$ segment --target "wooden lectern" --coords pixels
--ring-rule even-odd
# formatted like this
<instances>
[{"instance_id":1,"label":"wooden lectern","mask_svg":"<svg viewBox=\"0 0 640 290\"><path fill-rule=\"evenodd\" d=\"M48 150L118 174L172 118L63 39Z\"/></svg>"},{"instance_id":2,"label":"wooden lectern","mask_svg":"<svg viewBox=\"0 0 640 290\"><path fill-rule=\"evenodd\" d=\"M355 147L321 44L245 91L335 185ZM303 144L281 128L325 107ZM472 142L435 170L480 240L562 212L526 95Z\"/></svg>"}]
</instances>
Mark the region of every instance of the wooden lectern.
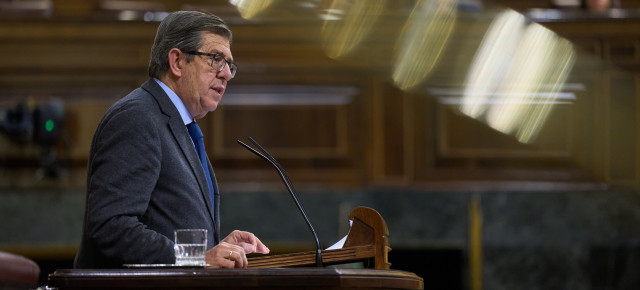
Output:
<instances>
[{"instance_id":1,"label":"wooden lectern","mask_svg":"<svg viewBox=\"0 0 640 290\"><path fill-rule=\"evenodd\" d=\"M200 268L160 269L125 269L91 270L86 269L58 270L49 276L48 287L52 289L66 290L71 289L230 289L234 290L247 289L309 289L318 290L335 289L409 289L414 290L423 289L423 279L412 273L393 270L357 269L309 268L241 269L204 269Z\"/></svg>"},{"instance_id":2,"label":"wooden lectern","mask_svg":"<svg viewBox=\"0 0 640 290\"><path fill-rule=\"evenodd\" d=\"M388 239L388 229L385 222L379 213L371 208L363 207L358 207L351 212L349 220L353 221L348 235L344 245L341 249L329 250L322 251L322 260L324 265L341 264L360 261L364 261L367 268L384 269L390 269L390 264L388 261L388 253L390 249ZM298 253L257 257L249 258L249 268L267 268L300 266L309 266L315 264L315 252L303 252Z\"/></svg>"},{"instance_id":3,"label":"wooden lectern","mask_svg":"<svg viewBox=\"0 0 640 290\"><path fill-rule=\"evenodd\" d=\"M388 254L389 248L387 226L379 213L372 209L364 207L358 207L351 212L349 219L353 221L351 228L342 249L322 251L322 260L324 265L328 265L364 261L368 269L350 269L307 267L315 264L315 252L307 252L249 258L249 269L217 269L195 268L160 268L110 269L104 270L82 269L58 270L49 275L48 287L52 289L225 289L380 289L423 289L423 279L413 273L403 271L389 270Z\"/></svg>"}]
</instances>

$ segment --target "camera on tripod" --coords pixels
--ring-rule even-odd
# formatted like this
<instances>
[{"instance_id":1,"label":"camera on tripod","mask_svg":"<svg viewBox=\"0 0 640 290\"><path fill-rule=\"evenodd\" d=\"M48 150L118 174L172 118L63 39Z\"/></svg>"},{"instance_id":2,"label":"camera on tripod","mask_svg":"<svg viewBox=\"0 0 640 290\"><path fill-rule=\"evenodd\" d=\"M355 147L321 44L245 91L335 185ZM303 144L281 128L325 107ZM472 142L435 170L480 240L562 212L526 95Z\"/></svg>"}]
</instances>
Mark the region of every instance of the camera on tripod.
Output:
<instances>
[{"instance_id":1,"label":"camera on tripod","mask_svg":"<svg viewBox=\"0 0 640 290\"><path fill-rule=\"evenodd\" d=\"M31 99L27 99L18 103L14 108L0 108L0 131L9 137L12 142L16 143L20 146L25 146L34 143L42 147L41 168L45 176L58 177L63 174L56 161L56 146L60 138L64 121L64 103L59 99L52 99L37 105Z\"/></svg>"}]
</instances>

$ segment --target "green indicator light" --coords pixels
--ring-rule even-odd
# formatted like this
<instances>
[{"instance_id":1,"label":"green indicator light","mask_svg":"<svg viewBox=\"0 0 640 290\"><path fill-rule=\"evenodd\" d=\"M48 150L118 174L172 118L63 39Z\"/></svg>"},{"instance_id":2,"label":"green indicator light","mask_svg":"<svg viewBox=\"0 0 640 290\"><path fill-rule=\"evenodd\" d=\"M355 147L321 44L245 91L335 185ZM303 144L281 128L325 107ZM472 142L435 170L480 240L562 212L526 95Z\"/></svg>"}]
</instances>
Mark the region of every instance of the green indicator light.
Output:
<instances>
[{"instance_id":1,"label":"green indicator light","mask_svg":"<svg viewBox=\"0 0 640 290\"><path fill-rule=\"evenodd\" d=\"M45 124L45 128L47 132L51 132L54 128L55 124L54 123L50 118L49 120L47 120Z\"/></svg>"}]
</instances>

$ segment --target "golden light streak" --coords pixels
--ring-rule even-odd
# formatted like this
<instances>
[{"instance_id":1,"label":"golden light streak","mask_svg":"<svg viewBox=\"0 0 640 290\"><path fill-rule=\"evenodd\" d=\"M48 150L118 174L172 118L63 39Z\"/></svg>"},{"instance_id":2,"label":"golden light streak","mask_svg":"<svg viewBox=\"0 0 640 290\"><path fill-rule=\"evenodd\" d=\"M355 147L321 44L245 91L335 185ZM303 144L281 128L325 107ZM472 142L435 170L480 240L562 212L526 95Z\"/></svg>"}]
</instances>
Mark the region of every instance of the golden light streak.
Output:
<instances>
[{"instance_id":1,"label":"golden light streak","mask_svg":"<svg viewBox=\"0 0 640 290\"><path fill-rule=\"evenodd\" d=\"M537 24L532 24L527 27L517 48L514 57L502 83L496 92L502 100L491 107L487 114L487 123L493 128L506 134L515 134L520 142L529 142L537 133L548 116L552 105L555 100L555 94L550 94L548 98L539 99L535 103L526 98L539 92L552 81L552 88L556 88L556 93L559 86L558 81L565 82L561 75L552 73L558 64L555 56L559 38L551 31ZM567 73L566 67L572 58L565 54L561 55L566 59L565 64L560 63L561 71ZM554 75L555 80L548 77Z\"/></svg>"},{"instance_id":2,"label":"golden light streak","mask_svg":"<svg viewBox=\"0 0 640 290\"><path fill-rule=\"evenodd\" d=\"M552 32L538 24L533 23L525 26L525 20L523 16L511 10L507 10L498 16L483 39L467 77L460 107L462 113L480 120L484 119L489 126L505 134L514 135L521 143L529 143L533 141L543 126L554 106L561 90L575 61L575 57L572 45Z\"/></svg>"},{"instance_id":3,"label":"golden light streak","mask_svg":"<svg viewBox=\"0 0 640 290\"><path fill-rule=\"evenodd\" d=\"M476 118L480 117L488 108L487 102L501 82L510 63L524 26L525 17L511 9L502 13L494 20L482 41L473 63L467 75L460 111L465 114L471 117Z\"/></svg>"},{"instance_id":4,"label":"golden light streak","mask_svg":"<svg viewBox=\"0 0 640 290\"><path fill-rule=\"evenodd\" d=\"M553 48L549 50L549 57L546 63L545 75L543 75L542 84L551 84L551 88L547 91L551 97L541 104L532 104L530 109L528 118L525 118L523 123L516 135L517 138L520 142L527 143L533 140L537 135L544 124L553 107L553 103L557 99L557 95L566 81L575 61L575 56L572 45L566 40L558 38L554 43Z\"/></svg>"},{"instance_id":5,"label":"golden light streak","mask_svg":"<svg viewBox=\"0 0 640 290\"><path fill-rule=\"evenodd\" d=\"M539 26L528 26L525 30L524 34L517 48L513 59L500 86L496 92L500 97L501 102L491 107L487 113L487 122L493 128L506 134L511 134L516 127L520 126L529 104L522 103L523 95L535 92L537 85L541 85L542 70L545 64L545 55L550 47L550 38L554 35L547 30Z\"/></svg>"},{"instance_id":6,"label":"golden light streak","mask_svg":"<svg viewBox=\"0 0 640 290\"><path fill-rule=\"evenodd\" d=\"M241 16L245 19L252 19L261 12L265 10L273 4L274 0L230 0L229 2L233 5L235 5L239 12Z\"/></svg>"},{"instance_id":7,"label":"golden light streak","mask_svg":"<svg viewBox=\"0 0 640 290\"><path fill-rule=\"evenodd\" d=\"M332 58L336 59L346 55L354 49L371 31L375 23L386 6L387 0L364 0L344 1L334 0L327 11L336 17L324 17L328 19L341 19L339 20L326 20L323 24L321 32L325 50L327 55Z\"/></svg>"},{"instance_id":8,"label":"golden light streak","mask_svg":"<svg viewBox=\"0 0 640 290\"><path fill-rule=\"evenodd\" d=\"M400 89L407 90L417 85L421 82L425 80L436 64L441 54L454 27L457 14L457 0L438 0L422 1L417 1L402 31L396 46L397 54L393 73L392 77L394 82Z\"/></svg>"}]
</instances>

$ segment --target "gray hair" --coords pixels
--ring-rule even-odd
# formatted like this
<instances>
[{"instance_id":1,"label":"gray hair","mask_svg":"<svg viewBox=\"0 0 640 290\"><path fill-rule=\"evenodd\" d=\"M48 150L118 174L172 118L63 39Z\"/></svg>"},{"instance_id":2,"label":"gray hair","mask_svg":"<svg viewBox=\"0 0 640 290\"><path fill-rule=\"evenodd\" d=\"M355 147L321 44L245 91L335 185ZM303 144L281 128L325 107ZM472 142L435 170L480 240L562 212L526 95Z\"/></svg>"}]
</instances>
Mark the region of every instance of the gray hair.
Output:
<instances>
[{"instance_id":1,"label":"gray hair","mask_svg":"<svg viewBox=\"0 0 640 290\"><path fill-rule=\"evenodd\" d=\"M171 49L177 48L183 51L196 51L203 45L202 40L202 31L208 31L226 38L231 44L232 38L232 33L223 20L215 15L194 11L177 11L171 13L160 23L151 51L151 57L149 65L149 77L159 78L165 74L169 68L168 54ZM188 62L193 59L194 55L187 55Z\"/></svg>"}]
</instances>

